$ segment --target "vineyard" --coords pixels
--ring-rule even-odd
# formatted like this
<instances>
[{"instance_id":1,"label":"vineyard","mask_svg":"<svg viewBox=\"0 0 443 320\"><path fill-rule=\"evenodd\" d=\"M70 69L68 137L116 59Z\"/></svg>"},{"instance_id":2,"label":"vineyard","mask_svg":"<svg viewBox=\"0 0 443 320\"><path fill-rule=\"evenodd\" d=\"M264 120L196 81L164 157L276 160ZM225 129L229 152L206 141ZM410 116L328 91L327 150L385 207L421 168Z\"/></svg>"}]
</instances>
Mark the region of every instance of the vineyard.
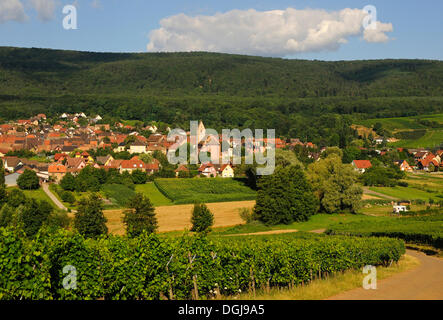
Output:
<instances>
[{"instance_id":1,"label":"vineyard","mask_svg":"<svg viewBox=\"0 0 443 320\"><path fill-rule=\"evenodd\" d=\"M357 222L352 222L345 224L337 224L330 227L326 232L331 235L371 236L375 236L399 238L409 243L430 245L442 249L443 247L443 214L437 214L426 216L414 216L405 218L391 219L385 219L381 218L373 219L368 219Z\"/></svg>"},{"instance_id":2,"label":"vineyard","mask_svg":"<svg viewBox=\"0 0 443 320\"><path fill-rule=\"evenodd\" d=\"M306 284L315 278L324 277L349 269L358 269L365 265L386 265L399 260L405 250L403 241L396 239L309 235L282 235L270 237L237 238L193 236L165 237L143 235L133 239L115 236L85 240L81 235L60 229L54 233L43 229L32 242L11 229L0 229L0 299L192 299L206 299L217 298L219 294L232 295L247 291L253 292L257 289L269 290L273 287L290 287ZM76 288L64 289L63 284L67 276L73 275L62 271L67 266L76 272Z\"/></svg>"},{"instance_id":3,"label":"vineyard","mask_svg":"<svg viewBox=\"0 0 443 320\"><path fill-rule=\"evenodd\" d=\"M205 203L214 202L243 201L241 200L255 200L256 196L256 192L243 184L241 181L228 178L201 178L199 179L156 179L154 182L160 192L176 204L186 204L198 201Z\"/></svg>"}]
</instances>

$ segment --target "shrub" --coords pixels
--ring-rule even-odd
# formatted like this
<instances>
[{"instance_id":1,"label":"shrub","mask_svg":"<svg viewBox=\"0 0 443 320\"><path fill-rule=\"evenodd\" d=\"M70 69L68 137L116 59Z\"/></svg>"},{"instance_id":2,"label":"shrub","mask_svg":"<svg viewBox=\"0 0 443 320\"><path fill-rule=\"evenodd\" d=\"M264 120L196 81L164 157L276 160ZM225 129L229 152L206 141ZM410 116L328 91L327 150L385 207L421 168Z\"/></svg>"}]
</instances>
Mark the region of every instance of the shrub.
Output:
<instances>
[{"instance_id":1,"label":"shrub","mask_svg":"<svg viewBox=\"0 0 443 320\"><path fill-rule=\"evenodd\" d=\"M191 219L192 226L191 231L198 232L206 232L210 231L214 221L214 217L212 213L207 207L205 204L203 204L195 203L194 206Z\"/></svg>"},{"instance_id":2,"label":"shrub","mask_svg":"<svg viewBox=\"0 0 443 320\"><path fill-rule=\"evenodd\" d=\"M124 211L123 223L126 225L126 231L127 235L131 237L135 237L141 235L144 231L149 234L154 233L157 228L157 220L155 214L155 209L151 202L149 198L144 196L143 194L137 193L129 202L129 209Z\"/></svg>"},{"instance_id":3,"label":"shrub","mask_svg":"<svg viewBox=\"0 0 443 320\"><path fill-rule=\"evenodd\" d=\"M134 184L145 184L147 181L147 173L140 170L136 170L132 172L131 177Z\"/></svg>"},{"instance_id":4,"label":"shrub","mask_svg":"<svg viewBox=\"0 0 443 320\"><path fill-rule=\"evenodd\" d=\"M7 200L8 198L7 202L11 207L16 208L22 205L26 202L26 197L24 193L21 190L17 189L13 189L8 193Z\"/></svg>"},{"instance_id":5,"label":"shrub","mask_svg":"<svg viewBox=\"0 0 443 320\"><path fill-rule=\"evenodd\" d=\"M104 217L102 200L100 198L97 194L92 194L87 198L82 198L78 203L78 209L75 215L74 224L79 233L87 237L95 238L103 234L107 234L108 230L106 224L106 218Z\"/></svg>"},{"instance_id":6,"label":"shrub","mask_svg":"<svg viewBox=\"0 0 443 320\"><path fill-rule=\"evenodd\" d=\"M68 215L66 211L62 210L57 210L52 212L49 216L47 220L47 225L52 228L68 228L71 222L71 218Z\"/></svg>"},{"instance_id":7,"label":"shrub","mask_svg":"<svg viewBox=\"0 0 443 320\"><path fill-rule=\"evenodd\" d=\"M71 204L75 203L76 200L75 197L72 192L68 191L63 191L60 196L62 200L63 201Z\"/></svg>"},{"instance_id":8,"label":"shrub","mask_svg":"<svg viewBox=\"0 0 443 320\"><path fill-rule=\"evenodd\" d=\"M275 170L274 174L261 177L257 183L258 190L256 204L254 208L254 212L258 219L268 225L273 225L281 223L289 224L294 221L305 221L316 212L318 204L318 200L312 191L310 186L305 177L303 170L299 167L290 166L282 168L280 167Z\"/></svg>"},{"instance_id":9,"label":"shrub","mask_svg":"<svg viewBox=\"0 0 443 320\"><path fill-rule=\"evenodd\" d=\"M40 185L39 184L39 179L35 172L31 170L27 169L25 169L25 171L19 176L17 180L17 184L21 190L22 189L29 190L38 189Z\"/></svg>"},{"instance_id":10,"label":"shrub","mask_svg":"<svg viewBox=\"0 0 443 320\"><path fill-rule=\"evenodd\" d=\"M60 185L63 190L70 191L75 191L76 189L76 178L69 172L61 179L60 184Z\"/></svg>"},{"instance_id":11,"label":"shrub","mask_svg":"<svg viewBox=\"0 0 443 320\"><path fill-rule=\"evenodd\" d=\"M31 237L35 235L46 221L53 210L52 206L48 202L44 200L39 201L32 199L27 199L25 204L21 213L21 217L23 222L23 227L26 235Z\"/></svg>"},{"instance_id":12,"label":"shrub","mask_svg":"<svg viewBox=\"0 0 443 320\"><path fill-rule=\"evenodd\" d=\"M254 217L253 210L252 210L248 208L239 208L239 215L242 220L246 223L251 223L253 220L254 222Z\"/></svg>"}]
</instances>

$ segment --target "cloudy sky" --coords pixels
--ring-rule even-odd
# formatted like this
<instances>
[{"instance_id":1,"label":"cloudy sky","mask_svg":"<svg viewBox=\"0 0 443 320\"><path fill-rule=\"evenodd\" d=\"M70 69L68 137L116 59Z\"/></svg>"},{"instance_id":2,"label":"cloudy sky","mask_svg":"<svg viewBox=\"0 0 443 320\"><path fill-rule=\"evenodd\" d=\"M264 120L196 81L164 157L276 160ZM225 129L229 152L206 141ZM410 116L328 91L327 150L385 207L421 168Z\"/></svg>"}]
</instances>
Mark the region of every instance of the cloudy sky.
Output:
<instances>
[{"instance_id":1,"label":"cloudy sky","mask_svg":"<svg viewBox=\"0 0 443 320\"><path fill-rule=\"evenodd\" d=\"M208 51L291 58L334 60L393 58L423 58L443 60L443 0L373 0L369 1L351 0L190 0L125 0L0 0L0 46L36 47L96 51L128 52L185 51ZM78 30L64 30L63 25L63 9L65 5L74 5L77 10ZM368 4L376 8L377 22L373 23L364 9Z\"/></svg>"}]
</instances>

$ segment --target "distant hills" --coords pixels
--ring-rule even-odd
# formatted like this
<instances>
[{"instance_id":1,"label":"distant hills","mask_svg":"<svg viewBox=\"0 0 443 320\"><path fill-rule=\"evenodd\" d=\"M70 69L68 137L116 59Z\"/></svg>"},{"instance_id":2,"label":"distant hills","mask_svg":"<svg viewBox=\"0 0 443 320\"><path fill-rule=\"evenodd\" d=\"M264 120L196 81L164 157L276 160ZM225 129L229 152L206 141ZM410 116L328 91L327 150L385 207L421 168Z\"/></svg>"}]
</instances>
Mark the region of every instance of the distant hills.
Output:
<instances>
[{"instance_id":1,"label":"distant hills","mask_svg":"<svg viewBox=\"0 0 443 320\"><path fill-rule=\"evenodd\" d=\"M190 117L199 116L210 123L223 122L234 125L246 122L254 113L248 116L248 111L264 108L285 116L296 113L312 116L325 113L354 114L364 117L413 115L443 111L443 62L427 60L382 60L326 62L322 61L293 60L200 52L190 53L99 53L26 48L0 47L0 117L7 118L23 116L36 112L85 111L100 112L119 117L170 122L180 122ZM222 118L233 117L232 121ZM237 119L243 114L243 119Z\"/></svg>"}]
</instances>

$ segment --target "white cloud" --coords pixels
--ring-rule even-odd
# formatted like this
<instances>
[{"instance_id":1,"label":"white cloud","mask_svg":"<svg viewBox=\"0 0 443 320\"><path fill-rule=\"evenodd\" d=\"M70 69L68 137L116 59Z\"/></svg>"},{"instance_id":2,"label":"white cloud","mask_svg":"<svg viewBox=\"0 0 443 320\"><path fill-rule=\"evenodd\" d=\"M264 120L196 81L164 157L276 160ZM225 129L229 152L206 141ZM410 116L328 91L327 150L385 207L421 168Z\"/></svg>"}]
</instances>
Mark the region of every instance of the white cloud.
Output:
<instances>
[{"instance_id":1,"label":"white cloud","mask_svg":"<svg viewBox=\"0 0 443 320\"><path fill-rule=\"evenodd\" d=\"M55 9L56 5L56 0L30 0L31 4L36 11L37 11L39 19L43 21L47 21L52 19L54 16Z\"/></svg>"},{"instance_id":2,"label":"white cloud","mask_svg":"<svg viewBox=\"0 0 443 320\"><path fill-rule=\"evenodd\" d=\"M372 29L368 28L364 30L364 39L368 42L386 42L390 40L388 36L387 37L386 32L391 32L393 31L393 27L391 23L384 23L376 22L376 29Z\"/></svg>"},{"instance_id":3,"label":"white cloud","mask_svg":"<svg viewBox=\"0 0 443 320\"><path fill-rule=\"evenodd\" d=\"M19 0L1 0L0 3L0 23L2 23L13 20L14 21L23 21L26 19L26 15L24 11L24 8L22 4Z\"/></svg>"},{"instance_id":4,"label":"white cloud","mask_svg":"<svg viewBox=\"0 0 443 320\"><path fill-rule=\"evenodd\" d=\"M328 50L336 50L352 36L361 36L366 42L385 42L390 39L385 33L392 31L392 24L378 22L376 30L364 30L362 22L367 14L363 10L346 8L340 11L328 11L317 9L296 10L292 8L288 9L260 12L253 9L245 10L234 10L224 13L218 13L212 16L205 16L201 15L193 17L181 14L162 19L160 23L161 28L151 31L149 36L150 40L147 46L148 51L211 51L271 56L285 56L298 53Z\"/></svg>"}]
</instances>

